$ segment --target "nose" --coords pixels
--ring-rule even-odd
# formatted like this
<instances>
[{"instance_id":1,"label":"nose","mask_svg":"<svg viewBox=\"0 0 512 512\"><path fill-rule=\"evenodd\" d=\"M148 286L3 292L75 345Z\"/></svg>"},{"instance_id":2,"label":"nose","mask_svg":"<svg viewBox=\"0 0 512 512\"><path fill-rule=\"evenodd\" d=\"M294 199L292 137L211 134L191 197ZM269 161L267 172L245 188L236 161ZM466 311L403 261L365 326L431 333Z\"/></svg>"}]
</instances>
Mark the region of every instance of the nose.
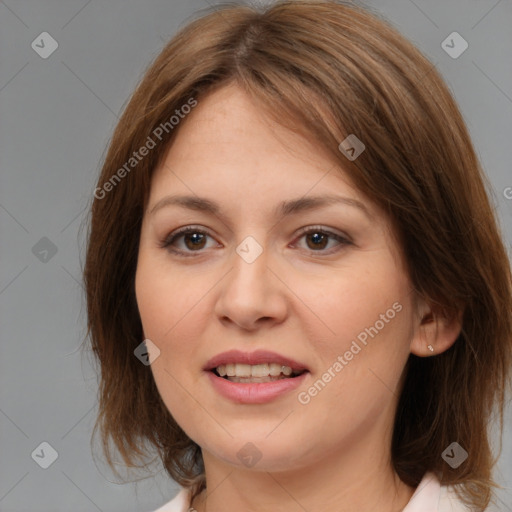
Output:
<instances>
[{"instance_id":1,"label":"nose","mask_svg":"<svg viewBox=\"0 0 512 512\"><path fill-rule=\"evenodd\" d=\"M271 325L281 323L286 317L288 307L286 280L284 276L280 275L276 265L272 263L269 253L265 250L255 258L247 256L242 252L233 251L231 269L219 285L218 297L215 306L215 313L222 322L234 324L245 330L253 331L265 324ZM242 249L242 243L238 249Z\"/></svg>"}]
</instances>

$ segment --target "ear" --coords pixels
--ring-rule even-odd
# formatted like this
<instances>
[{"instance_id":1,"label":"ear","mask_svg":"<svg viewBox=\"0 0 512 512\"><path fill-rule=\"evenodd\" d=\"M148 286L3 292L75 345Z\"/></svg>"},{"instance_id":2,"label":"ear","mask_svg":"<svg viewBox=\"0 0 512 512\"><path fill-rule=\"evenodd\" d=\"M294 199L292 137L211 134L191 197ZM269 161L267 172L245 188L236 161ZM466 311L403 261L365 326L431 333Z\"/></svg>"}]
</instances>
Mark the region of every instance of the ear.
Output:
<instances>
[{"instance_id":1,"label":"ear","mask_svg":"<svg viewBox=\"0 0 512 512\"><path fill-rule=\"evenodd\" d=\"M456 341L461 331L462 325L463 309L459 309L456 313L449 313L444 308L427 304L424 300L420 300L414 334L410 347L412 353L420 357L426 357L440 354L449 349Z\"/></svg>"}]
</instances>

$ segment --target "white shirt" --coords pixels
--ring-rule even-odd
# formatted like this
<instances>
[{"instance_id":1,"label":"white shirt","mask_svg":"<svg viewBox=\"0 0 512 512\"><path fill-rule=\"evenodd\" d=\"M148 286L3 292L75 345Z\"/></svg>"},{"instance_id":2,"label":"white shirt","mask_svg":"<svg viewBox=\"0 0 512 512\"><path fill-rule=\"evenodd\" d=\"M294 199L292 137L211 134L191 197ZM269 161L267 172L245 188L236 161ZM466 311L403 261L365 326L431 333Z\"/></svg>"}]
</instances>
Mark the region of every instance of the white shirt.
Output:
<instances>
[{"instance_id":1,"label":"white shirt","mask_svg":"<svg viewBox=\"0 0 512 512\"><path fill-rule=\"evenodd\" d=\"M470 509L465 506L457 497L452 486L441 486L439 481L433 473L426 473L407 505L402 512L470 512ZM190 490L185 488L180 488L179 492L173 499L153 512L188 512L190 507Z\"/></svg>"}]
</instances>

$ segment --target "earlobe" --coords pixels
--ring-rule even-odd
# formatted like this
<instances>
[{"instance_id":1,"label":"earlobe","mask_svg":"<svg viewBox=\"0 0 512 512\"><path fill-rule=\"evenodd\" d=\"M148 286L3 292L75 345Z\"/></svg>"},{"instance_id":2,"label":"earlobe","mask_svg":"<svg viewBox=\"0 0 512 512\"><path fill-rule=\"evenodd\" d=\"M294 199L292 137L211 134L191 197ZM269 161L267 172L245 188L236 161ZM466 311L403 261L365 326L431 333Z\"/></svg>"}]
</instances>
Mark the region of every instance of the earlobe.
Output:
<instances>
[{"instance_id":1,"label":"earlobe","mask_svg":"<svg viewBox=\"0 0 512 512\"><path fill-rule=\"evenodd\" d=\"M460 310L455 313L448 312L443 308L439 308L423 307L423 310L418 317L418 322L415 328L415 333L410 346L412 353L420 357L426 357L441 354L450 348L456 341L462 329L462 323L463 311Z\"/></svg>"}]
</instances>

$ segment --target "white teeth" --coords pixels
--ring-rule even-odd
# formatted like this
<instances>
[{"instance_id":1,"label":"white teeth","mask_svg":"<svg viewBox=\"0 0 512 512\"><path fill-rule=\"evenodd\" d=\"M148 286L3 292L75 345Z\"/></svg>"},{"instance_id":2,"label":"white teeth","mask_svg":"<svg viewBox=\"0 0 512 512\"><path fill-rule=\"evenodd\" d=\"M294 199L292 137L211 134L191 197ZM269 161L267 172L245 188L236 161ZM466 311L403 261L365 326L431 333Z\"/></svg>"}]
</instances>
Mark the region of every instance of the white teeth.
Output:
<instances>
[{"instance_id":1,"label":"white teeth","mask_svg":"<svg viewBox=\"0 0 512 512\"><path fill-rule=\"evenodd\" d=\"M271 363L269 366L269 372L270 376L278 376L281 374L281 370L282 366L276 363Z\"/></svg>"},{"instance_id":2,"label":"white teeth","mask_svg":"<svg viewBox=\"0 0 512 512\"><path fill-rule=\"evenodd\" d=\"M240 382L245 383L258 383L273 382L273 381L285 379L286 377L282 376L276 377L269 376L263 377L251 377L247 378L237 377L230 377L227 379L231 382L240 383Z\"/></svg>"},{"instance_id":3,"label":"white teeth","mask_svg":"<svg viewBox=\"0 0 512 512\"><path fill-rule=\"evenodd\" d=\"M264 377L269 375L269 365L267 364L258 364L260 365L255 365L250 367L251 371L251 375L254 377ZM236 376L241 376L237 372ZM239 366L237 363L237 370Z\"/></svg>"},{"instance_id":4,"label":"white teeth","mask_svg":"<svg viewBox=\"0 0 512 512\"><path fill-rule=\"evenodd\" d=\"M292 375L293 371L291 367L281 365L277 363L268 363L255 365L241 364L238 363L234 364L219 365L216 369L218 374L222 377L228 376L229 377L264 377L271 376L276 377L282 374L286 376Z\"/></svg>"},{"instance_id":5,"label":"white teeth","mask_svg":"<svg viewBox=\"0 0 512 512\"><path fill-rule=\"evenodd\" d=\"M283 366L282 369L282 373L287 376L291 375L292 374L292 370L291 368L287 366Z\"/></svg>"},{"instance_id":6,"label":"white teeth","mask_svg":"<svg viewBox=\"0 0 512 512\"><path fill-rule=\"evenodd\" d=\"M247 364L236 364L235 367L235 376L240 377L250 377L251 375L251 366Z\"/></svg>"}]
</instances>

